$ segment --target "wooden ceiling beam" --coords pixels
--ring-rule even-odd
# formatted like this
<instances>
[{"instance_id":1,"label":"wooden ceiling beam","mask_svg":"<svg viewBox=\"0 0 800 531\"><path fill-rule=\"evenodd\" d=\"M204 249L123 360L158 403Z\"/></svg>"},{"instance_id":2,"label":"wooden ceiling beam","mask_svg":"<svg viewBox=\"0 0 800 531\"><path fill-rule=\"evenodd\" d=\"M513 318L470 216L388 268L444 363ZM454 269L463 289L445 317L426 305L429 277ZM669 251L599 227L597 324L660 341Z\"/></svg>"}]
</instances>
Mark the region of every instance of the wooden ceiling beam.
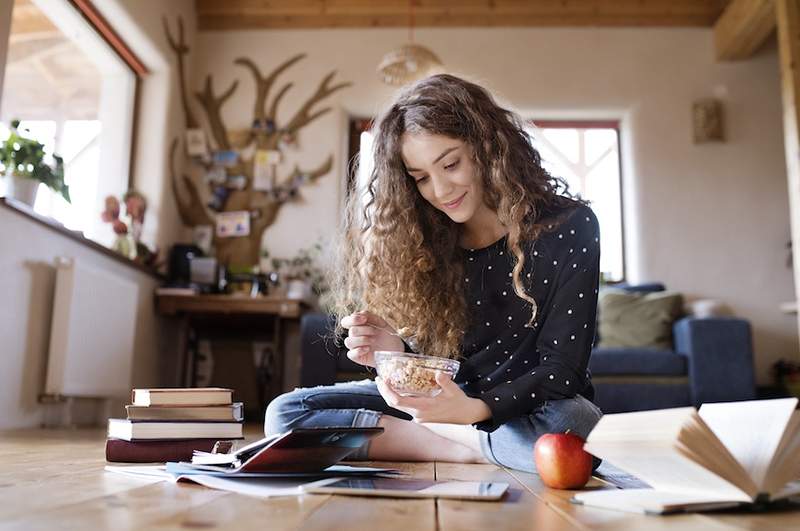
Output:
<instances>
[{"instance_id":1,"label":"wooden ceiling beam","mask_svg":"<svg viewBox=\"0 0 800 531\"><path fill-rule=\"evenodd\" d=\"M767 39L776 27L775 0L733 0L726 8L714 26L714 40L717 59L727 61L747 59L753 55Z\"/></svg>"},{"instance_id":2,"label":"wooden ceiling beam","mask_svg":"<svg viewBox=\"0 0 800 531\"><path fill-rule=\"evenodd\" d=\"M414 27L559 26L589 26L610 27L633 26L712 26L722 12L728 0L543 0L534 1L513 0L413 0ZM199 30L338 28L345 27L377 28L407 27L409 23L409 2L405 0L227 0L223 2L212 0L196 0Z\"/></svg>"}]
</instances>

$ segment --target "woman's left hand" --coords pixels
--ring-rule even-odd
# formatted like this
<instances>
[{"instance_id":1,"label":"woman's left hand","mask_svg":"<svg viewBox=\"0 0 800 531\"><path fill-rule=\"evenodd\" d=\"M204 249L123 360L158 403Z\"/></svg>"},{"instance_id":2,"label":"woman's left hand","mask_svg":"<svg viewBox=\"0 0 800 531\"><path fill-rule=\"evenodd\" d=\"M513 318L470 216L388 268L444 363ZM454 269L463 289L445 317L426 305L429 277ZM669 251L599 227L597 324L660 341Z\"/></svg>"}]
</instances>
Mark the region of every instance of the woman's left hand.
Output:
<instances>
[{"instance_id":1,"label":"woman's left hand","mask_svg":"<svg viewBox=\"0 0 800 531\"><path fill-rule=\"evenodd\" d=\"M432 398L424 397L409 397L401 396L396 392L379 376L375 380L380 394L391 407L407 413L413 417L414 422L423 423L427 422L434 423L471 424L485 420L491 417L491 412L487 405L481 400L467 396L459 386L445 373L437 371L436 380L442 390L439 394Z\"/></svg>"}]
</instances>

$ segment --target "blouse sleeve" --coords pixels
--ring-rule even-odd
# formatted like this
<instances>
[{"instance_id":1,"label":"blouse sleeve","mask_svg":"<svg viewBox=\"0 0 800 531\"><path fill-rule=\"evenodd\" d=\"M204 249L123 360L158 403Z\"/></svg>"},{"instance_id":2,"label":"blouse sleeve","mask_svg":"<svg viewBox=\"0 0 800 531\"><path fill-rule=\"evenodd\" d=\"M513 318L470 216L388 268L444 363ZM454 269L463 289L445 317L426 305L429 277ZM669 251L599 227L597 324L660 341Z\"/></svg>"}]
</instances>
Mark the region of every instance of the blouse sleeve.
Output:
<instances>
[{"instance_id":1,"label":"blouse sleeve","mask_svg":"<svg viewBox=\"0 0 800 531\"><path fill-rule=\"evenodd\" d=\"M565 230L575 231L576 242L552 252L560 267L556 272L556 289L547 308L540 307L536 325L540 327L535 349L540 364L505 384L501 384L479 396L492 411L492 418L474 425L480 430L492 431L512 418L528 414L546 401L573 397L584 389L588 383L587 368L595 333L599 275L600 242L598 221L588 207L579 209L565 224Z\"/></svg>"}]
</instances>

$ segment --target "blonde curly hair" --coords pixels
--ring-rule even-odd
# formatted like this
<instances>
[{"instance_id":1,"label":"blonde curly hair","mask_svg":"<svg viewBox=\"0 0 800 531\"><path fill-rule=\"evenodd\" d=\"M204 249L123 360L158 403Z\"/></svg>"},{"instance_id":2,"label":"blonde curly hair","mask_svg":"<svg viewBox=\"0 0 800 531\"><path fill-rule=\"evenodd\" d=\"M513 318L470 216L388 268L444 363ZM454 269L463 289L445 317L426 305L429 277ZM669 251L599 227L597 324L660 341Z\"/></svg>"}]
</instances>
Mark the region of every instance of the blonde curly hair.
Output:
<instances>
[{"instance_id":1,"label":"blonde curly hair","mask_svg":"<svg viewBox=\"0 0 800 531\"><path fill-rule=\"evenodd\" d=\"M336 335L342 335L341 318L356 311L367 310L381 316L418 351L430 355L452 358L460 356L462 339L469 319L463 288L464 251L458 244L462 227L423 198L405 167L401 154L403 133L441 135L460 140L469 146L484 189L484 200L508 230L507 247L513 258L513 285L516 295L531 304L531 324L537 313L537 303L527 292L521 280L525 259L523 242L536 240L553 220L545 221L548 214L582 202L570 196L565 180L551 176L542 168L540 155L532 145L520 117L498 105L484 88L453 75L441 74L428 77L404 89L396 100L373 125L374 145L374 167L363 191L354 177L351 181L336 257L331 272L332 308L337 320Z\"/></svg>"}]
</instances>

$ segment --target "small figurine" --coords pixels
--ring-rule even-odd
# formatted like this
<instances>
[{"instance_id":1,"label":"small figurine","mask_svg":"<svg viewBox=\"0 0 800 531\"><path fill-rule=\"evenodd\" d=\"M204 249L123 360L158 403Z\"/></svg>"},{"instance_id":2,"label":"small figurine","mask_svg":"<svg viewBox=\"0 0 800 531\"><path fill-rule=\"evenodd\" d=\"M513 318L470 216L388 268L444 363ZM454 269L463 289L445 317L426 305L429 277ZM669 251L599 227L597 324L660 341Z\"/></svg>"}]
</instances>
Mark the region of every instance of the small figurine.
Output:
<instances>
[{"instance_id":1,"label":"small figurine","mask_svg":"<svg viewBox=\"0 0 800 531\"><path fill-rule=\"evenodd\" d=\"M129 220L127 224L120 218L121 205L119 200L114 196L107 196L105 200L105 209L100 216L102 220L111 224L116 237L112 249L117 252L137 262L150 266L154 266L158 255L158 251L152 251L141 242L142 231L147 205L147 200L142 194L134 190L130 190L122 197L125 205L125 216Z\"/></svg>"},{"instance_id":2,"label":"small figurine","mask_svg":"<svg viewBox=\"0 0 800 531\"><path fill-rule=\"evenodd\" d=\"M121 209L119 200L113 196L107 196L105 200L105 209L100 216L102 220L111 224L116 237L112 247L113 250L131 259L136 259L136 246L132 238L128 233L128 227L120 218L120 213Z\"/></svg>"}]
</instances>

